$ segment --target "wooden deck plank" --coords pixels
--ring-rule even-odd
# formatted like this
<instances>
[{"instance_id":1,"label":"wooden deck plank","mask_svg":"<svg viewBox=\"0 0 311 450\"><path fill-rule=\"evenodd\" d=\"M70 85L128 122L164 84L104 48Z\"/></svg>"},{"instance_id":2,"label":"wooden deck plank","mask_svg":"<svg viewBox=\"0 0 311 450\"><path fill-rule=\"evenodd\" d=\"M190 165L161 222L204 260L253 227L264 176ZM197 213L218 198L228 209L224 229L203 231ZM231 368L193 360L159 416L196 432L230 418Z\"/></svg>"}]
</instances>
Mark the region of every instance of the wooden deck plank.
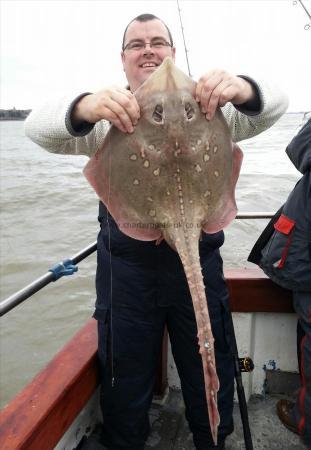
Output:
<instances>
[{"instance_id":1,"label":"wooden deck plank","mask_svg":"<svg viewBox=\"0 0 311 450\"><path fill-rule=\"evenodd\" d=\"M145 446L145 450L171 450L175 449L175 445L176 439L182 426L184 409L182 397L179 391L170 391L167 401L163 405L155 404L153 403L149 414L151 429L152 430Z\"/></svg>"},{"instance_id":2,"label":"wooden deck plank","mask_svg":"<svg viewBox=\"0 0 311 450\"><path fill-rule=\"evenodd\" d=\"M276 403L280 396L253 396L248 403L248 411L254 450L301 450L305 448L301 442L299 436L289 431L282 425L277 416L276 411ZM173 396L175 411L175 415L180 417L178 425L177 433L172 447L150 446L146 445L144 450L195 450L190 430L187 422L184 416L184 407L182 399L182 395L180 391L170 391L170 395L168 399L168 403L172 402L171 396ZM233 417L234 421L234 431L226 440L226 450L245 450L245 445L243 431L240 414L239 405L236 403L234 407ZM165 404L160 410L160 416L166 408ZM151 442L154 432L154 428L152 425L151 434ZM165 442L167 437L161 435L161 439ZM164 433L166 428L159 430Z\"/></svg>"}]
</instances>

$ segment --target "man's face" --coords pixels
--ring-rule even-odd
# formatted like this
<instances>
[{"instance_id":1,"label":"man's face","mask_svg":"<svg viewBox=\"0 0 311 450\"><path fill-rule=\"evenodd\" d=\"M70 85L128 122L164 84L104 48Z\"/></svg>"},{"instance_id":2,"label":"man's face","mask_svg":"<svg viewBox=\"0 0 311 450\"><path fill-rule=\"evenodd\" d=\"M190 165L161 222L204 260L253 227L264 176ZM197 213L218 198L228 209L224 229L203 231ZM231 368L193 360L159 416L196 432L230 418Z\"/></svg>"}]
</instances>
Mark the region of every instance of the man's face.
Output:
<instances>
[{"instance_id":1,"label":"man's face","mask_svg":"<svg viewBox=\"0 0 311 450\"><path fill-rule=\"evenodd\" d=\"M134 92L150 75L161 64L165 57L170 56L175 61L175 47L165 46L156 49L156 46L151 47L148 45L138 50L136 49L125 49L121 54L123 66L131 91ZM159 19L156 19L145 22L134 21L129 25L125 36L124 47L131 43L140 42L146 43L155 42L158 40L162 40L169 43L170 41L168 32L164 24Z\"/></svg>"}]
</instances>

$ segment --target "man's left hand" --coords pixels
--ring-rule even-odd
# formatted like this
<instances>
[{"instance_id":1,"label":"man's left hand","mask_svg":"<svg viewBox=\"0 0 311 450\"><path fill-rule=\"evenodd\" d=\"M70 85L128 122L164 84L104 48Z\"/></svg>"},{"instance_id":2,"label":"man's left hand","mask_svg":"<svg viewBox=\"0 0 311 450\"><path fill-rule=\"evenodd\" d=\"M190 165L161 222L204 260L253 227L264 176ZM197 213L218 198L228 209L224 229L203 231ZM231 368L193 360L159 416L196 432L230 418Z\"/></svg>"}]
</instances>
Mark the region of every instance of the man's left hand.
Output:
<instances>
[{"instance_id":1,"label":"man's left hand","mask_svg":"<svg viewBox=\"0 0 311 450\"><path fill-rule=\"evenodd\" d=\"M208 72L201 77L198 82L196 87L195 96L196 100L200 103L202 112L205 114L208 120L212 119L215 113L217 106L224 106L228 101L235 105L239 105L245 103L254 99L255 94L250 83L244 79L219 69L215 69Z\"/></svg>"}]
</instances>

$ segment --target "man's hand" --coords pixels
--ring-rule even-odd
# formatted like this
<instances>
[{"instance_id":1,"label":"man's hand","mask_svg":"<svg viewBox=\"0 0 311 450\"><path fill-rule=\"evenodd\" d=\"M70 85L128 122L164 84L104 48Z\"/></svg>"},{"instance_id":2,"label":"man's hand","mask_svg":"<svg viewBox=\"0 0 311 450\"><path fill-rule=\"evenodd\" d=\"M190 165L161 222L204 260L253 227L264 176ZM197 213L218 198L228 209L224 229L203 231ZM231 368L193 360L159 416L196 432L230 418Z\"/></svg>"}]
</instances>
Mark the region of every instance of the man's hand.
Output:
<instances>
[{"instance_id":1,"label":"man's hand","mask_svg":"<svg viewBox=\"0 0 311 450\"><path fill-rule=\"evenodd\" d=\"M86 95L76 104L71 117L72 123L74 128L78 128L82 121L86 121L91 123L95 123L103 119L109 121L122 131L131 133L134 129L133 126L136 125L140 115L140 108L134 95L127 89L116 87L111 87L102 90L94 94Z\"/></svg>"},{"instance_id":2,"label":"man's hand","mask_svg":"<svg viewBox=\"0 0 311 450\"><path fill-rule=\"evenodd\" d=\"M251 84L242 78L230 74L222 70L216 69L208 72L199 79L196 88L195 97L198 102L200 102L202 111L208 120L212 119L215 113L217 106L224 106L227 102L231 102L232 104L239 105L254 99L255 94L251 85Z\"/></svg>"}]
</instances>

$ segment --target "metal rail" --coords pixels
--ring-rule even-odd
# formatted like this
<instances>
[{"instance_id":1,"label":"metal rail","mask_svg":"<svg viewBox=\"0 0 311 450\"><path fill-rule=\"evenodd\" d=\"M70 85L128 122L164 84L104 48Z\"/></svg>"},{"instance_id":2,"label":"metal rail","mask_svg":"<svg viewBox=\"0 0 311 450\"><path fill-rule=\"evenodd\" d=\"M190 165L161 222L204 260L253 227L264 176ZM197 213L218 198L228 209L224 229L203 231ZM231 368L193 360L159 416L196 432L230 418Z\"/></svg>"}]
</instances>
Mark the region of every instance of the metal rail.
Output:
<instances>
[{"instance_id":1,"label":"metal rail","mask_svg":"<svg viewBox=\"0 0 311 450\"><path fill-rule=\"evenodd\" d=\"M0 317L4 315L12 309L27 299L50 283L56 280L67 273L62 273L56 277L54 269L50 269L49 271L4 300L0 302ZM70 263L74 266L97 250L97 243L94 242L70 258ZM244 213L240 213L236 216L236 220L253 219L268 219L273 217L274 213L268 212L246 212ZM60 263L58 266L65 268L64 263Z\"/></svg>"},{"instance_id":2,"label":"metal rail","mask_svg":"<svg viewBox=\"0 0 311 450\"><path fill-rule=\"evenodd\" d=\"M243 213L238 213L236 217L235 218L236 220L249 219L271 219L274 215L276 213L266 212L247 212Z\"/></svg>"}]
</instances>

